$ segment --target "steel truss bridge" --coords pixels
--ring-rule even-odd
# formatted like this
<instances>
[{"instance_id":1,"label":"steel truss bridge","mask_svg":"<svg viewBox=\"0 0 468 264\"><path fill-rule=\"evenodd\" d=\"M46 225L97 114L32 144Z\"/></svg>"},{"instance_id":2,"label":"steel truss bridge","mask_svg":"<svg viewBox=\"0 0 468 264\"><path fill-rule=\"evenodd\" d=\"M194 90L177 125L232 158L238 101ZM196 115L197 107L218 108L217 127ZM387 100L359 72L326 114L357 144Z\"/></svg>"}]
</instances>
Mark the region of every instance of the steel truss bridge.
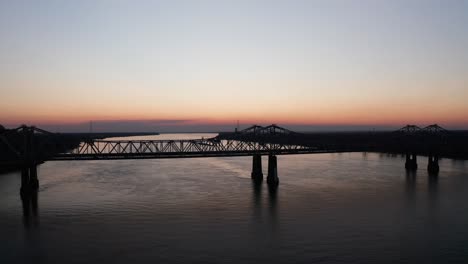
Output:
<instances>
[{"instance_id":1,"label":"steel truss bridge","mask_svg":"<svg viewBox=\"0 0 468 264\"><path fill-rule=\"evenodd\" d=\"M278 143L268 142L268 138L289 135L293 132L275 125L265 127L253 126L237 133L235 137L230 139L222 139L218 137L187 140L116 140L96 139L84 137L74 137L64 134L53 133L34 127L22 126L16 129L10 130L6 133L0 134L0 148L2 144L7 147L8 151L19 159L28 160L99 160L132 159L184 158L265 155L302 154L314 153L337 152L337 150L317 146L313 147L298 144ZM7 134L13 134L17 138L12 138Z\"/></svg>"},{"instance_id":2,"label":"steel truss bridge","mask_svg":"<svg viewBox=\"0 0 468 264\"><path fill-rule=\"evenodd\" d=\"M137 140L123 141L99 140L81 143L78 147L68 152L58 153L48 160L102 160L125 159L147 159L170 158L220 157L233 156L238 156L296 154L302 154L332 152L337 152L335 151L297 145L266 143L250 142L231 140L201 139L197 140Z\"/></svg>"},{"instance_id":3,"label":"steel truss bridge","mask_svg":"<svg viewBox=\"0 0 468 264\"><path fill-rule=\"evenodd\" d=\"M0 131L0 155L5 152L11 157L28 162L55 160L98 160L178 158L211 157L242 156L325 153L351 151L342 147L321 144L309 145L280 140L280 144L275 139L293 138L301 134L286 129L273 124L265 127L255 125L235 133L228 133L228 136L187 140L116 140L94 139L82 134L78 136L49 132L35 127L21 126L15 129ZM397 135L401 135L412 140L416 137L434 134L443 135L449 132L435 124L421 129L414 125L408 125L394 132Z\"/></svg>"},{"instance_id":4,"label":"steel truss bridge","mask_svg":"<svg viewBox=\"0 0 468 264\"><path fill-rule=\"evenodd\" d=\"M22 193L28 193L38 188L39 182L37 178L37 164L42 161L53 160L105 160L138 159L183 158L208 157L253 156L252 178L258 182L263 179L261 155L269 155L267 182L272 185L278 185L277 164L276 155L291 154L301 154L337 152L337 150L306 146L297 144L277 143L268 142L268 138L289 135L294 132L272 125L267 127L254 126L239 132L232 139L222 139L218 137L204 139L182 140L99 140L82 136L76 137L53 133L33 127L22 126L18 128L0 133L0 147L6 147L9 154L14 156L23 163L22 178Z\"/></svg>"},{"instance_id":5,"label":"steel truss bridge","mask_svg":"<svg viewBox=\"0 0 468 264\"><path fill-rule=\"evenodd\" d=\"M261 160L261 155L268 155L268 173L267 182L274 185L278 184L276 155L346 152L354 151L345 147L329 146L320 144L308 145L293 143L287 139L292 139L301 134L273 125L263 127L255 125L246 129L225 135L206 139L180 140L114 140L96 139L88 137L83 134L77 136L53 133L34 127L22 126L15 129L0 131L0 167L1 165L2 155L12 158L24 166L22 173L22 186L27 189L37 189L38 184L36 167L38 163L50 160L107 160L140 159L183 158L210 157L248 156L253 156L252 175L253 180L263 180ZM415 137L426 139L429 135L432 140L435 134L439 139L449 132L435 124L422 129L413 125L408 125L394 132L397 135L414 141ZM417 169L416 153L407 153L405 167L410 170ZM438 155L429 155L429 161L428 170L439 172Z\"/></svg>"},{"instance_id":6,"label":"steel truss bridge","mask_svg":"<svg viewBox=\"0 0 468 264\"><path fill-rule=\"evenodd\" d=\"M267 140L271 136L283 136L292 134L293 132L275 125L264 127L254 125L235 134L236 136L230 139L221 139L217 137L204 139L182 140L95 140L83 142L76 148L66 153L58 153L50 159L55 160L93 160L102 159L106 160L121 159L147 159L170 158L220 157L237 156L268 155L303 154L337 152L338 150L307 146L296 144L272 143Z\"/></svg>"}]
</instances>

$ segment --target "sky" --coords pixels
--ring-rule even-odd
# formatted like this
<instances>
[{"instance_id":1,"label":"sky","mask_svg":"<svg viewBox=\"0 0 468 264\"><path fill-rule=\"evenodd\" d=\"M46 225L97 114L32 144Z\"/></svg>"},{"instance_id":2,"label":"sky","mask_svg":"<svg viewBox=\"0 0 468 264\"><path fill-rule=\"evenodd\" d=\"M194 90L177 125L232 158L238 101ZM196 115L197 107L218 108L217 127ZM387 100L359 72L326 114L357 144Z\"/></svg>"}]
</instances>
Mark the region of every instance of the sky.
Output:
<instances>
[{"instance_id":1,"label":"sky","mask_svg":"<svg viewBox=\"0 0 468 264\"><path fill-rule=\"evenodd\" d=\"M92 120L94 129L110 131L136 130L182 131L187 130L208 131L233 129L238 119L242 128L254 124L275 124L303 129L393 129L409 124L426 125L437 123L448 128L468 130L468 0L432 1L363 0L357 1L273 1L221 1L98 1L44 1L0 0L0 123L7 127L28 124L58 131L87 131Z\"/></svg>"}]
</instances>

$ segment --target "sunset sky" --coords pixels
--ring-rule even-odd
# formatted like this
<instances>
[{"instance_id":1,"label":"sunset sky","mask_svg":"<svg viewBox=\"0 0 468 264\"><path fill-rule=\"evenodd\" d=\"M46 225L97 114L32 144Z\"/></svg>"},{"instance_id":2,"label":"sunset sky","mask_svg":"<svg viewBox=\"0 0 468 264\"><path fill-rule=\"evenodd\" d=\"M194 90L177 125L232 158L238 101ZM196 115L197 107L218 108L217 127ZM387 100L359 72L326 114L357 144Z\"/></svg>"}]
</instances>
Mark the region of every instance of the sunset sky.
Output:
<instances>
[{"instance_id":1,"label":"sunset sky","mask_svg":"<svg viewBox=\"0 0 468 264\"><path fill-rule=\"evenodd\" d=\"M291 127L340 129L369 128L397 128L409 123L424 125L438 123L448 128L468 129L468 1L393 1L346 1L188 1L13 1L0 0L0 124L11 127L24 123L64 131L88 129L89 120L94 120L97 129L113 131L133 129L180 130L184 127L197 130L224 129L240 120L242 125L275 123Z\"/></svg>"}]
</instances>

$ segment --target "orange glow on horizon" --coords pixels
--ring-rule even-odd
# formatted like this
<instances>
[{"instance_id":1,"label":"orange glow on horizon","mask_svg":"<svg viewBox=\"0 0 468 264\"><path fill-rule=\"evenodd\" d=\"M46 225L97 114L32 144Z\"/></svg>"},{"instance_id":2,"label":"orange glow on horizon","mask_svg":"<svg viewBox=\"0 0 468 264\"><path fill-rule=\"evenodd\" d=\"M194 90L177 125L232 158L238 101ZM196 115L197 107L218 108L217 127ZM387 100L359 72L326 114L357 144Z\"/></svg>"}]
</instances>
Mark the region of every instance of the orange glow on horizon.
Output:
<instances>
[{"instance_id":1,"label":"orange glow on horizon","mask_svg":"<svg viewBox=\"0 0 468 264\"><path fill-rule=\"evenodd\" d=\"M174 121L171 125L183 126L188 125L218 125L235 124L238 119L242 125L259 124L297 125L324 126L400 126L408 124L431 124L436 123L449 126L468 127L468 118L464 113L464 107L456 104L439 107L432 107L428 105L405 105L389 107L384 104L357 102L325 104L309 104L288 102L282 105L278 103L243 105L236 107L224 106L218 102L213 105L212 104L193 106L185 106L176 110L172 108L166 109L128 103L121 108L115 105L105 105L82 108L78 106L59 106L35 109L28 109L24 108L20 111L11 112L9 107L0 107L0 124L12 125L27 124L39 126L43 124L65 126L73 124L86 123L90 121L100 122L121 121Z\"/></svg>"},{"instance_id":2,"label":"orange glow on horizon","mask_svg":"<svg viewBox=\"0 0 468 264\"><path fill-rule=\"evenodd\" d=\"M363 113L345 112L341 114L328 113L311 115L306 114L291 116L286 114L268 115L261 116L259 115L241 115L237 116L231 115L224 117L201 117L189 115L175 116L161 116L137 115L85 115L81 116L77 114L68 116L62 114L53 116L48 116L40 115L28 117L24 116L4 117L0 117L0 123L14 125L24 124L33 125L54 125L65 126L74 124L87 123L91 121L96 122L140 121L142 122L165 121L175 126L194 125L219 125L234 124L239 120L242 125L259 124L298 125L323 126L358 126L362 125L371 126L400 126L408 124L431 124L436 123L449 126L468 126L468 117L461 114L456 116L450 115L435 115L431 116L420 114L408 114L404 116L391 115L390 113L384 113L368 115L359 115Z\"/></svg>"}]
</instances>

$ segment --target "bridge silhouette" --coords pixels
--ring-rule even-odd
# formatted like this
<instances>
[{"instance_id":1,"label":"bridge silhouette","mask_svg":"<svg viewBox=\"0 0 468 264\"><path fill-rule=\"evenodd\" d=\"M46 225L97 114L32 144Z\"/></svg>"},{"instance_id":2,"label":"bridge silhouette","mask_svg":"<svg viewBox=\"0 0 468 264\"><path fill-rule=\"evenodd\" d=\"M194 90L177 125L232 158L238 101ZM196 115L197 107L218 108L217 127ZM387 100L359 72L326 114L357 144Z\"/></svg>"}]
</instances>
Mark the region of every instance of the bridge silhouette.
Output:
<instances>
[{"instance_id":1,"label":"bridge silhouette","mask_svg":"<svg viewBox=\"0 0 468 264\"><path fill-rule=\"evenodd\" d=\"M220 133L217 137L187 140L126 140L96 139L84 135L76 136L49 132L36 127L24 125L0 134L0 144L8 150L10 154L22 163L22 193L39 188L39 182L37 176L37 164L47 161L92 160L152 159L175 158L222 157L245 156L252 156L252 179L259 183L263 180L262 163L261 156L268 156L268 166L267 183L272 186L278 185L279 181L277 170L277 155L327 153L362 151L362 149L354 149L345 145L305 144L295 139L304 135L278 126L274 124L266 127L256 125L233 133ZM407 146L405 166L407 170L417 170L417 148L411 145L415 142L421 142L440 141L448 131L437 125L433 125L423 128L412 125L408 125L392 133L395 136L401 138L403 143ZM429 155L428 170L435 173L439 172L438 154L434 152Z\"/></svg>"}]
</instances>

